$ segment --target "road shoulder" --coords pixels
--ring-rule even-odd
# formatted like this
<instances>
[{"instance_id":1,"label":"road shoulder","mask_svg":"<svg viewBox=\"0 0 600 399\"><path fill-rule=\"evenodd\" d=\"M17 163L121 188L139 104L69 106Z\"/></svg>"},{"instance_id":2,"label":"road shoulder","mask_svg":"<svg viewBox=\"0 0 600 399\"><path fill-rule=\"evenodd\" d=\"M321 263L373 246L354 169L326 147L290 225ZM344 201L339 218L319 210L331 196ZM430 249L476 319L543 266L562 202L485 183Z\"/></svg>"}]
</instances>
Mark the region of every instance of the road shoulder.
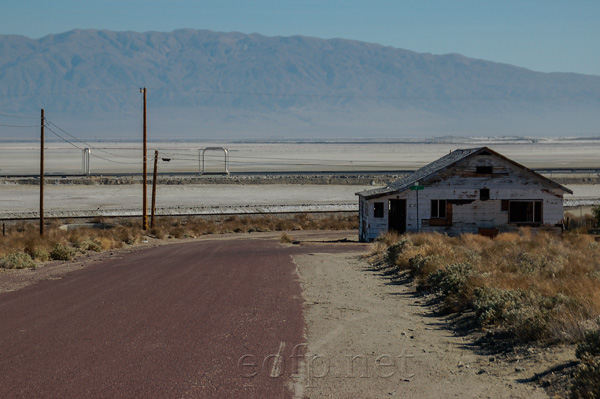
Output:
<instances>
[{"instance_id":1,"label":"road shoulder","mask_svg":"<svg viewBox=\"0 0 600 399\"><path fill-rule=\"evenodd\" d=\"M306 364L296 384L296 396L310 398L335 397L361 397L365 398L408 397L547 398L545 390L520 381L527 377L512 366L497 364L467 348L468 340L451 332L444 318L434 317L415 295L410 285L393 284L370 269L368 264L355 254L328 254L313 253L294 256L304 293L307 347Z\"/></svg>"}]
</instances>

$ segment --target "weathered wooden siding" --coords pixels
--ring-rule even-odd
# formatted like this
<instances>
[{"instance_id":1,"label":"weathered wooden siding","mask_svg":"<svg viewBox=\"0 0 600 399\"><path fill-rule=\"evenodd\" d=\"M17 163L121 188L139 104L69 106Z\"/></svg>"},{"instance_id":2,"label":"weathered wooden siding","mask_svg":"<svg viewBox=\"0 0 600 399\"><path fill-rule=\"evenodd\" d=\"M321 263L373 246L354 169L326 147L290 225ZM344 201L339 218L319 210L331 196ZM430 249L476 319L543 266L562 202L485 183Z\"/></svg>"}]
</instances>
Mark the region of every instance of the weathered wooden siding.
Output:
<instances>
[{"instance_id":1,"label":"weathered wooden siding","mask_svg":"<svg viewBox=\"0 0 600 399\"><path fill-rule=\"evenodd\" d=\"M386 232L389 224L388 217L389 199L407 199L407 231L414 232L420 230L426 232L444 232L451 235L469 232L477 233L480 228L497 229L501 232L514 230L520 225L509 222L509 211L502 209L502 200L529 200L542 201L542 224L545 228L553 227L563 221L563 191L550 186L547 181L498 157L487 155L477 155L466 159L426 180L419 182L426 188L418 192L419 202L417 217L417 191L410 190L364 201L362 214L366 223L361 239L369 241ZM447 225L440 225L440 220L431 221L431 200L446 200L449 204L446 212L452 216ZM384 218L374 218L374 202L384 202ZM476 174L476 166L492 166L493 174ZM480 200L480 189L489 189L489 200Z\"/></svg>"},{"instance_id":2,"label":"weathered wooden siding","mask_svg":"<svg viewBox=\"0 0 600 399\"><path fill-rule=\"evenodd\" d=\"M371 241L381 235L388 231L389 219L388 221L389 209L389 201L386 199L378 199L370 201L366 201L367 206L365 206L364 213L367 217L366 236L366 241ZM375 203L383 203L383 218L375 218L374 213Z\"/></svg>"},{"instance_id":3,"label":"weathered wooden siding","mask_svg":"<svg viewBox=\"0 0 600 399\"><path fill-rule=\"evenodd\" d=\"M364 197L360 196L359 199L359 240L363 242L369 241L367 227L369 222L368 217L368 213L366 211L368 204Z\"/></svg>"}]
</instances>

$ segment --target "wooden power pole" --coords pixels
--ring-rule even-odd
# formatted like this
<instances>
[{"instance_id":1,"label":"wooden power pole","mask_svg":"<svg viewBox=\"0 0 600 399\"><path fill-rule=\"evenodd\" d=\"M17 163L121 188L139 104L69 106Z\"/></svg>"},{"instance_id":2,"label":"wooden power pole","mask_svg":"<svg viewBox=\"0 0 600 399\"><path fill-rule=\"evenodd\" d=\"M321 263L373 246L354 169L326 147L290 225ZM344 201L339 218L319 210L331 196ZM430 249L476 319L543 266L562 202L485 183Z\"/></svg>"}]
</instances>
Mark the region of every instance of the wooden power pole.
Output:
<instances>
[{"instance_id":1,"label":"wooden power pole","mask_svg":"<svg viewBox=\"0 0 600 399\"><path fill-rule=\"evenodd\" d=\"M145 232L148 228L147 205L147 90L145 87L140 89L140 92L143 93L143 229Z\"/></svg>"},{"instance_id":2,"label":"wooden power pole","mask_svg":"<svg viewBox=\"0 0 600 399\"><path fill-rule=\"evenodd\" d=\"M153 181L152 189L151 212L151 218L150 227L154 229L155 221L155 217L156 197L157 175L158 152L159 151L155 149L154 158Z\"/></svg>"},{"instance_id":3,"label":"wooden power pole","mask_svg":"<svg viewBox=\"0 0 600 399\"><path fill-rule=\"evenodd\" d=\"M41 122L40 127L41 131L40 148L40 199L39 203L40 207L39 214L40 212L40 236L44 236L44 172L44 144L45 146L44 129L45 120L44 113L44 109L41 109Z\"/></svg>"}]
</instances>

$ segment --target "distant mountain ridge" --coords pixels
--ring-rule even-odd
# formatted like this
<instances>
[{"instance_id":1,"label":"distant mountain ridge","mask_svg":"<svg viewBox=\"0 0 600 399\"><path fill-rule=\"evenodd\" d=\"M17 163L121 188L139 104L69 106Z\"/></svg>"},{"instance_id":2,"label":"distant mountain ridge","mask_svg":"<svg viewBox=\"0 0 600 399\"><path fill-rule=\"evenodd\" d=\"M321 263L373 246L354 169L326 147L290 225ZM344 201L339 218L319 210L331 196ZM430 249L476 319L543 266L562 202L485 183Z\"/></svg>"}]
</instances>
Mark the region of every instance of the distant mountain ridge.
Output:
<instances>
[{"instance_id":1,"label":"distant mountain ridge","mask_svg":"<svg viewBox=\"0 0 600 399\"><path fill-rule=\"evenodd\" d=\"M87 137L134 137L138 133L141 104L140 87L148 87L149 122L155 136L162 138L205 138L404 137L456 134L479 135L599 135L600 77L568 73L541 73L508 65L468 58L457 54L437 55L425 54L368 43L341 39L327 40L302 36L268 37L257 34L221 33L204 30L183 29L170 32L116 32L99 30L75 30L38 39L7 35L0 36L0 113L31 114L44 107L50 119ZM0 137L15 134L13 130L0 128Z\"/></svg>"}]
</instances>

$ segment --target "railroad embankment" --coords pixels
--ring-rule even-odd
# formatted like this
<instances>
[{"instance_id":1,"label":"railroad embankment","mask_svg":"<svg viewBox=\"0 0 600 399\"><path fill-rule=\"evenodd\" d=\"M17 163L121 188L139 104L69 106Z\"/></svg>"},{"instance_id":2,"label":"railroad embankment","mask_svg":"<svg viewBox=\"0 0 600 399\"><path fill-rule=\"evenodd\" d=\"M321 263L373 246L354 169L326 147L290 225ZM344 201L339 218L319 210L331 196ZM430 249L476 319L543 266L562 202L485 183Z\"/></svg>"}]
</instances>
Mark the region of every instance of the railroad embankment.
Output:
<instances>
[{"instance_id":1,"label":"railroad embankment","mask_svg":"<svg viewBox=\"0 0 600 399\"><path fill-rule=\"evenodd\" d=\"M396 180L406 175L406 173L366 173L270 173L218 175L158 175L157 184L166 185L209 184L219 184L223 185L234 184L254 185L275 184L306 184L329 185L383 185ZM82 176L60 175L45 176L46 184L85 185L119 185L142 184L142 179L141 175L124 174L107 176L99 175ZM546 176L561 184L600 184L600 176L592 174L563 174ZM38 185L39 177L0 177L0 184ZM151 175L147 180L151 181Z\"/></svg>"}]
</instances>

